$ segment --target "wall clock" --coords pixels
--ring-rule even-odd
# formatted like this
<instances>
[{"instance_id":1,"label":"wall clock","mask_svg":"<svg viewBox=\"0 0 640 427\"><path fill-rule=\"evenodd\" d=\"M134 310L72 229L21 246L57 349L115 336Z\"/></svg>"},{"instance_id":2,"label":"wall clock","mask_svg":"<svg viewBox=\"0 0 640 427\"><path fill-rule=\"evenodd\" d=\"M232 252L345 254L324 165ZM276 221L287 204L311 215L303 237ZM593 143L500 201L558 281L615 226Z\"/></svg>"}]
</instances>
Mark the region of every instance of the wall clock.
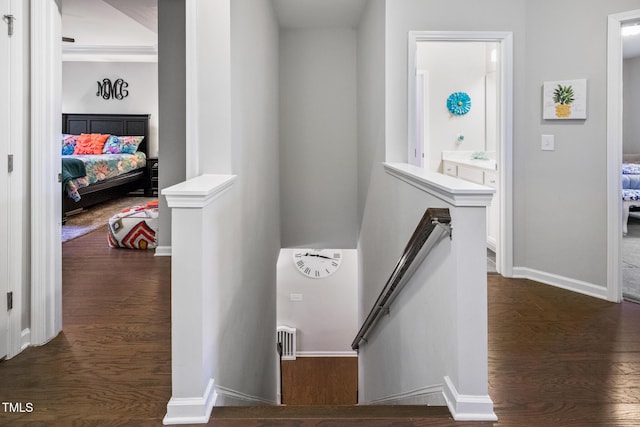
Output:
<instances>
[{"instance_id":1,"label":"wall clock","mask_svg":"<svg viewBox=\"0 0 640 427\"><path fill-rule=\"evenodd\" d=\"M447 107L450 112L455 115L463 115L468 113L471 107L471 100L468 94L464 92L454 92L448 97L447 102Z\"/></svg>"},{"instance_id":2,"label":"wall clock","mask_svg":"<svg viewBox=\"0 0 640 427\"><path fill-rule=\"evenodd\" d=\"M293 253L293 262L298 271L307 277L316 279L328 277L337 271L341 264L342 256L342 251L338 249L296 249Z\"/></svg>"}]
</instances>

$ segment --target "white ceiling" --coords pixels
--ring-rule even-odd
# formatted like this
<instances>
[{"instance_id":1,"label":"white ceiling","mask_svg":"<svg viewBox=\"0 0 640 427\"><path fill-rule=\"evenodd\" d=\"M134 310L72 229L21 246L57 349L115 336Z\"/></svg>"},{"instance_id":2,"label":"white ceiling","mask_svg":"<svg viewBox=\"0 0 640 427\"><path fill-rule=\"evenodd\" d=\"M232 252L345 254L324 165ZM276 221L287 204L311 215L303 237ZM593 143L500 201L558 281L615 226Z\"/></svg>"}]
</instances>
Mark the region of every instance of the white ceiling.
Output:
<instances>
[{"instance_id":1,"label":"white ceiling","mask_svg":"<svg viewBox=\"0 0 640 427\"><path fill-rule=\"evenodd\" d=\"M157 33L157 0L103 0L105 2L150 30Z\"/></svg>"},{"instance_id":2,"label":"white ceiling","mask_svg":"<svg viewBox=\"0 0 640 427\"><path fill-rule=\"evenodd\" d=\"M75 38L74 46L155 46L157 42L157 0L62 0L62 36Z\"/></svg>"}]
</instances>

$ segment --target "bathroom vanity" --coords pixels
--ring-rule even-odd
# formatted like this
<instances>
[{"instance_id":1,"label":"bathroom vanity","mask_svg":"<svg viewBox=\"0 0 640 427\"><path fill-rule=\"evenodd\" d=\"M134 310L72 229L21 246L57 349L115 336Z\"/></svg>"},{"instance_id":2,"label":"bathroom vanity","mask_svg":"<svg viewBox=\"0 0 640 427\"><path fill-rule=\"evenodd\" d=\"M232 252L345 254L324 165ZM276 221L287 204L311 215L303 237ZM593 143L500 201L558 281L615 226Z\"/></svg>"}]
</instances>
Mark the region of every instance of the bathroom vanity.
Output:
<instances>
[{"instance_id":1,"label":"bathroom vanity","mask_svg":"<svg viewBox=\"0 0 640 427\"><path fill-rule=\"evenodd\" d=\"M442 151L442 173L496 189L498 176L497 165L495 158L495 152L450 151ZM496 250L496 240L498 235L500 194L496 191L493 198L491 206L487 210L487 246L494 251Z\"/></svg>"}]
</instances>

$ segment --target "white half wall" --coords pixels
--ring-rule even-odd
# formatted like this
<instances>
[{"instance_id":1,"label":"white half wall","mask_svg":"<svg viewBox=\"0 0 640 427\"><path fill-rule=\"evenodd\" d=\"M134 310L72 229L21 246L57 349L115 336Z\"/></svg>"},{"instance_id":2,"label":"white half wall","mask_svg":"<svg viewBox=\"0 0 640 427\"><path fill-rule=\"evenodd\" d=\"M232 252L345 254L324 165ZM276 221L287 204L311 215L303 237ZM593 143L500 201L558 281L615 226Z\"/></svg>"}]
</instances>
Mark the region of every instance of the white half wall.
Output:
<instances>
[{"instance_id":1,"label":"white half wall","mask_svg":"<svg viewBox=\"0 0 640 427\"><path fill-rule=\"evenodd\" d=\"M277 267L278 274L277 289L277 324L297 328L297 351L301 356L310 355L318 356L355 355L350 345L358 330L357 317L357 250L342 250L343 258L340 268L331 276L321 279L307 278L295 268L293 260L293 249L281 249Z\"/></svg>"}]
</instances>

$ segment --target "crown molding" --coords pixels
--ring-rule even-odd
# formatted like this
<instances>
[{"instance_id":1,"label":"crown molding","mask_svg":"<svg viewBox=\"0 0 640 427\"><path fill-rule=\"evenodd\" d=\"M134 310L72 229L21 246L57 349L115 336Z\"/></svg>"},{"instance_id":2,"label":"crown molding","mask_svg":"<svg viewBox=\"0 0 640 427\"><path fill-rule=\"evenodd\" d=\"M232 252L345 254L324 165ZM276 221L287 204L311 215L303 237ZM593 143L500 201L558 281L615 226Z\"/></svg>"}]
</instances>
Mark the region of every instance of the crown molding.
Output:
<instances>
[{"instance_id":1,"label":"crown molding","mask_svg":"<svg viewBox=\"0 0 640 427\"><path fill-rule=\"evenodd\" d=\"M157 62L157 55L158 51L157 46L124 46L102 45L71 45L63 44L62 57L63 62L81 61L90 62Z\"/></svg>"}]
</instances>

